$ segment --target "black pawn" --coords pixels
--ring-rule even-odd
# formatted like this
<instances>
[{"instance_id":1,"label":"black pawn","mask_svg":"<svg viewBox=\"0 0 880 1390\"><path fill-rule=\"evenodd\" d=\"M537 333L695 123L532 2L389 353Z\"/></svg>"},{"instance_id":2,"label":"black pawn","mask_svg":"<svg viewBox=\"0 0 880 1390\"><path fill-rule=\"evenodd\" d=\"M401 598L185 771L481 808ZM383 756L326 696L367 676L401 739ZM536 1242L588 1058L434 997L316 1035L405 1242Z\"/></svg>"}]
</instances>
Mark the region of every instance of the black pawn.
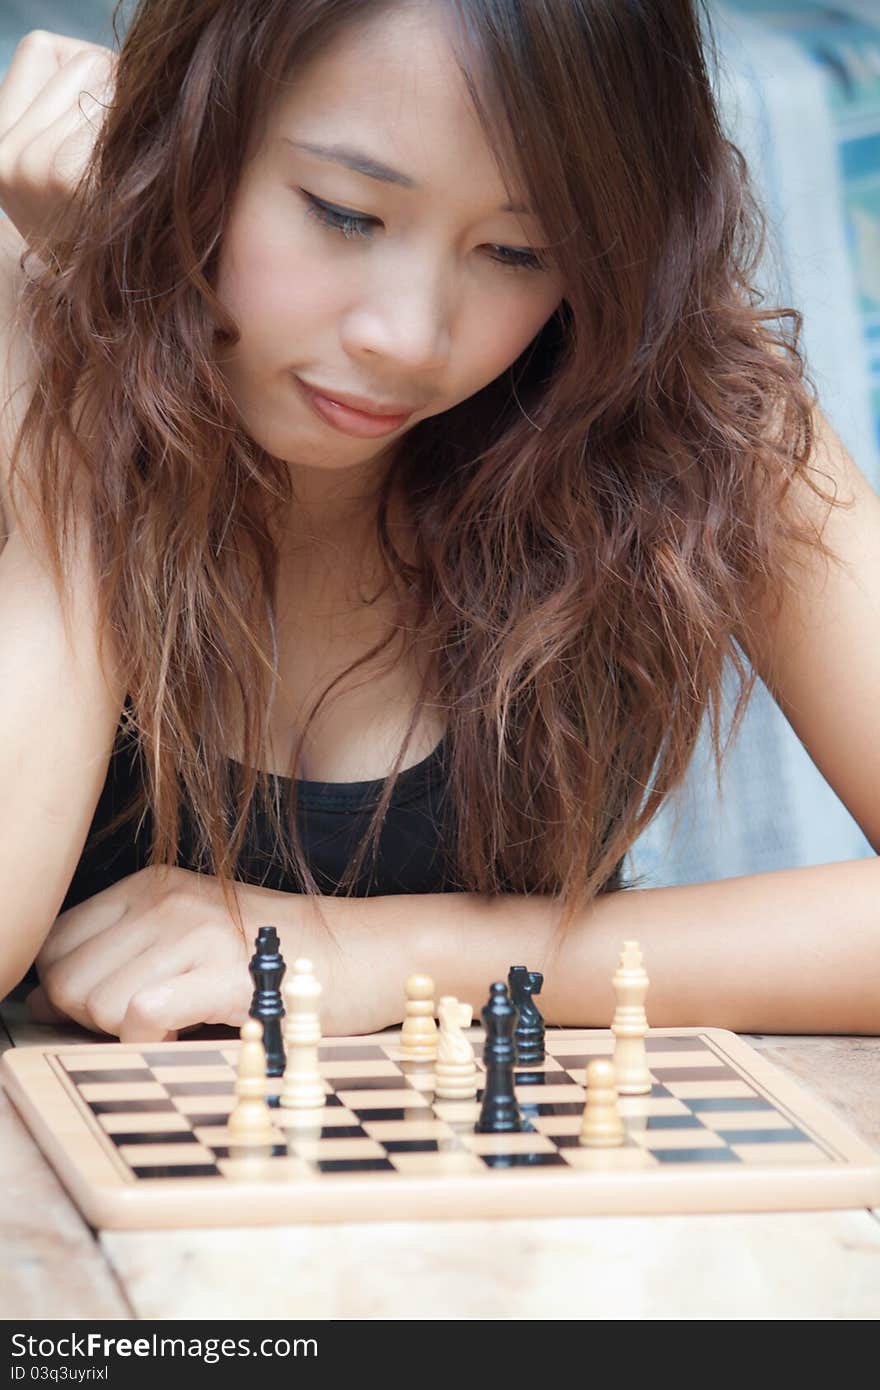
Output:
<instances>
[{"instance_id":1,"label":"black pawn","mask_svg":"<svg viewBox=\"0 0 880 1390\"><path fill-rule=\"evenodd\" d=\"M486 1032L486 1038L483 1059L486 1067L485 1084L480 1115L474 1132L487 1133L520 1132L523 1128L522 1119L514 1093L513 1069L515 1058L515 1049L513 1035L518 1012L509 999L506 985L502 981L491 984L489 1000L481 1012Z\"/></svg>"},{"instance_id":2,"label":"black pawn","mask_svg":"<svg viewBox=\"0 0 880 1390\"><path fill-rule=\"evenodd\" d=\"M543 1018L533 1000L532 996L540 993L543 983L543 974L539 972L529 972L525 966L510 967L508 978L511 1000L517 1007L519 1016L514 1036L517 1065L531 1065L545 1061L545 1028Z\"/></svg>"},{"instance_id":3,"label":"black pawn","mask_svg":"<svg viewBox=\"0 0 880 1390\"><path fill-rule=\"evenodd\" d=\"M278 936L275 926L261 926L258 931L255 953L249 967L255 988L248 1015L263 1022L263 1040L266 1053L267 1077L283 1076L286 1060L282 1039L281 1022L285 1014L281 991L281 982L287 967L280 953Z\"/></svg>"}]
</instances>

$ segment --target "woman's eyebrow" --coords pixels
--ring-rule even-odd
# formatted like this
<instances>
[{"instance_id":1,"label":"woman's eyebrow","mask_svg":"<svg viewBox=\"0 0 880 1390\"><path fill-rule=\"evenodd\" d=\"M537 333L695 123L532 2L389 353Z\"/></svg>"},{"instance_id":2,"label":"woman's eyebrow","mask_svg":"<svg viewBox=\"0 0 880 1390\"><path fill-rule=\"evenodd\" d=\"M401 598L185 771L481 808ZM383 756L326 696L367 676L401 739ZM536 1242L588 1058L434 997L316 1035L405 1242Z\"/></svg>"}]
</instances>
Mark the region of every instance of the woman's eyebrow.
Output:
<instances>
[{"instance_id":1,"label":"woman's eyebrow","mask_svg":"<svg viewBox=\"0 0 880 1390\"><path fill-rule=\"evenodd\" d=\"M323 159L341 164L355 172L377 180L395 184L411 190L419 189L418 183L409 176L377 160L366 152L349 145L337 143L327 145L304 141L296 141L284 135L285 142L296 148L301 149ZM500 212L531 215L530 209L523 205L507 203L499 208Z\"/></svg>"}]
</instances>

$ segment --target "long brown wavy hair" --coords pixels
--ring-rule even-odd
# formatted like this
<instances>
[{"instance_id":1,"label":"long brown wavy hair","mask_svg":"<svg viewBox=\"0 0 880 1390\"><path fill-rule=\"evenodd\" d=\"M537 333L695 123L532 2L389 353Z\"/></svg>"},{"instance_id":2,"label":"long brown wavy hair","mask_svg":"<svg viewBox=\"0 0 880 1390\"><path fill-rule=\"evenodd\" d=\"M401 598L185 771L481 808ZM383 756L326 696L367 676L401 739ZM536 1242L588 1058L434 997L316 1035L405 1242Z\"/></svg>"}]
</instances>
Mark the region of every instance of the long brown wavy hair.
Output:
<instances>
[{"instance_id":1,"label":"long brown wavy hair","mask_svg":"<svg viewBox=\"0 0 880 1390\"><path fill-rule=\"evenodd\" d=\"M566 288L561 306L510 368L467 401L413 426L380 487L376 526L387 580L399 594L398 622L365 662L399 636L423 639L435 658L381 800L339 889L350 892L379 830L425 700L448 711L458 884L463 891L553 894L561 903L560 931L600 892L619 886L622 858L684 776L708 709L717 777L756 680L736 640L760 614L776 612L806 550L825 547L818 525L784 499L796 478L831 503L812 478L814 389L798 347L801 313L769 305L753 282L768 230L741 151L722 132L706 58L717 51L702 0L436 0L455 17L460 69L501 169L536 208ZM217 342L235 342L237 328L212 288L226 217L252 134L286 81L348 25L395 6L360 0L139 0L120 47L114 98L76 200L21 297L21 317L38 357L39 380L16 442L32 458L44 541L63 596L73 469L84 469L99 596L99 638L112 629L132 704L123 714L144 753L146 787L104 833L152 807L151 865L177 862L182 794L191 806L204 868L220 877L228 910L242 929L234 876L255 796L268 810L282 860L303 892L319 893L296 832L296 774L309 716L294 755L285 824L266 777L266 713L277 668L278 521L294 499L289 468L247 438L217 365ZM407 501L416 561L400 556L386 525L391 482ZM223 735L234 707L242 720L244 779L234 807ZM729 736L721 749L721 681L729 657L741 682ZM99 404L86 448L76 411L87 399Z\"/></svg>"}]
</instances>

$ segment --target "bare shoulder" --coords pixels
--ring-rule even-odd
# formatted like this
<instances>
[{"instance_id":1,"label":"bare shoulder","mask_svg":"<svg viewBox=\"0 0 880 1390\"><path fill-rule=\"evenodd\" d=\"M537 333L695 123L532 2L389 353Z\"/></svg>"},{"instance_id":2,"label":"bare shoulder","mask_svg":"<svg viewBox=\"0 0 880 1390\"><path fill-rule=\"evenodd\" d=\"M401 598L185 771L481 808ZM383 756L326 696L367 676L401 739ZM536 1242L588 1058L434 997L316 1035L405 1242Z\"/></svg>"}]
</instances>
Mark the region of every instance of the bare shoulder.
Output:
<instances>
[{"instance_id":1,"label":"bare shoulder","mask_svg":"<svg viewBox=\"0 0 880 1390\"><path fill-rule=\"evenodd\" d=\"M809 464L824 492L831 494L837 506L817 494L802 477L796 481L785 501L796 519L809 522L834 556L830 562L816 547L802 563L800 582L786 594L771 624L766 613L755 613L749 631L737 635L764 679L778 678L785 653L794 645L815 638L817 623L840 581L839 570L857 577L867 564L872 569L880 526L880 498L819 407L813 407L814 442Z\"/></svg>"},{"instance_id":2,"label":"bare shoulder","mask_svg":"<svg viewBox=\"0 0 880 1390\"><path fill-rule=\"evenodd\" d=\"M12 447L33 387L35 365L33 356L21 333L14 330L24 276L20 260L26 245L11 222L6 217L0 217L0 539L0 545L8 538L11 517L8 502L8 466Z\"/></svg>"},{"instance_id":3,"label":"bare shoulder","mask_svg":"<svg viewBox=\"0 0 880 1390\"><path fill-rule=\"evenodd\" d=\"M803 565L800 577L771 621L745 635L744 648L818 769L849 811L876 852L880 854L880 741L876 717L876 696L880 680L880 497L820 410L814 410L816 438L813 462L824 486L843 506L831 507L802 484L795 497L802 515L813 521L833 557L830 561L816 548Z\"/></svg>"}]
</instances>

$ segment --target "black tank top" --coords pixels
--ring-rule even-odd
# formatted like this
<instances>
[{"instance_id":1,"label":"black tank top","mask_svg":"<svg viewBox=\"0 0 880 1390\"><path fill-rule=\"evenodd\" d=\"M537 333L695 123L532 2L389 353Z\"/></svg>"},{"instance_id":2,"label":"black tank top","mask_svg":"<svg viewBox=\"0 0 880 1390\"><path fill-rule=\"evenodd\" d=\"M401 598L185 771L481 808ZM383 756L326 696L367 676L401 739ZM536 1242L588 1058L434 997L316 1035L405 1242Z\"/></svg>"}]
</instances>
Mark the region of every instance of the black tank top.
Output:
<instances>
[{"instance_id":1,"label":"black tank top","mask_svg":"<svg viewBox=\"0 0 880 1390\"><path fill-rule=\"evenodd\" d=\"M369 849L353 894L361 896L464 891L454 869L456 819L448 779L450 749L448 732L427 758L400 773L380 832L375 870ZM139 827L133 817L95 846L94 836L126 806L143 784L142 753L119 725L105 781L83 851L58 915L147 866L152 828L152 815L149 806ZM309 865L323 894L335 894L348 864L352 861L384 786L384 779L347 783L326 783L298 779L297 827ZM285 872L274 845L274 834L265 809L252 807L249 825L234 878L284 892L301 891ZM190 811L183 797L178 865L196 872L205 871L195 861ZM622 880L622 859L601 891L612 892L630 885ZM34 964L12 995L21 997L38 982ZM231 761L234 780L240 765ZM502 875L504 891L513 891ZM283 785L289 779L272 777Z\"/></svg>"},{"instance_id":2,"label":"black tank top","mask_svg":"<svg viewBox=\"0 0 880 1390\"><path fill-rule=\"evenodd\" d=\"M449 782L449 730L426 759L400 773L379 835L375 869L368 849L353 895L368 896L463 891L454 864L456 820ZM105 781L84 848L59 914L147 866L152 832L152 814L149 806L139 826L133 816L96 845L96 834L127 806L143 785L144 770L141 750L119 725ZM329 783L298 779L297 828L307 861L322 894L335 895L348 865L352 861L383 791L384 779L344 783ZM237 880L291 893L301 891L277 854L273 829L265 808L253 805L235 875ZM206 866L196 863L191 812L183 797L178 866L203 873ZM601 891L608 892L622 888L622 859ZM281 806L284 811L286 778L271 775L270 782L281 783ZM241 775L241 766L230 759L234 782ZM502 873L503 889L513 891Z\"/></svg>"},{"instance_id":3,"label":"black tank top","mask_svg":"<svg viewBox=\"0 0 880 1390\"><path fill-rule=\"evenodd\" d=\"M372 866L370 850L353 891L356 896L457 891L451 860L455 823L447 780L448 732L427 758L400 773L379 836L376 867ZM153 817L149 807L139 827L133 817L95 846L94 835L128 804L142 784L143 768L141 750L120 738L120 725L103 787L83 851L60 912L74 906L147 865ZM297 828L307 860L322 894L334 894L365 833L384 787L384 779L346 783L329 783L298 779ZM279 891L300 892L275 851L275 836L265 808L254 806L234 877ZM200 872L194 857L194 837L187 802L183 800L178 866ZM288 779L272 774L269 782L281 784L282 823ZM240 765L229 759L234 781L241 777Z\"/></svg>"}]
</instances>

